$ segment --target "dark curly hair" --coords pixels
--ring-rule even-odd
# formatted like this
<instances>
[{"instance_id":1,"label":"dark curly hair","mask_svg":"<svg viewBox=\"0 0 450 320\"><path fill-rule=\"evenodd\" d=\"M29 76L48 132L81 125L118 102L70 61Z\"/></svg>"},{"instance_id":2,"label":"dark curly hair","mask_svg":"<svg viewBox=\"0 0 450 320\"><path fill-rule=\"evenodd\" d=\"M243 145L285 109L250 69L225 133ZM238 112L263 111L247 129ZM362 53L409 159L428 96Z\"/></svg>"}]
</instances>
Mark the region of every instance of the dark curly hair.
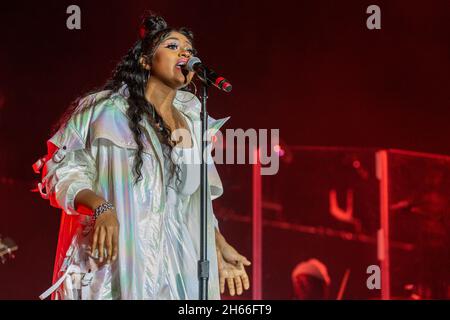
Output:
<instances>
[{"instance_id":1,"label":"dark curly hair","mask_svg":"<svg viewBox=\"0 0 450 320\"><path fill-rule=\"evenodd\" d=\"M167 144L172 149L171 138L171 132L157 112L154 106L145 97L145 90L147 81L150 75L148 70L143 67L140 62L140 58L143 57L147 63L150 63L158 45L172 32L176 31L187 37L193 45L194 35L190 30L184 27L178 28L169 27L163 18L151 12L148 12L143 16L139 31L139 39L117 65L110 79L108 79L104 86L94 90L76 99L69 107L53 128L53 132L65 126L72 116L108 98L125 84L127 85L129 91L127 115L129 119L129 126L133 133L134 139L138 146L136 158L133 169L133 173L135 178L135 183L139 182L142 178L141 170L143 163L142 157L143 145L141 138L143 128L139 124L143 117L147 117L148 121L154 129L161 143ZM77 108L81 99L86 96L104 90L111 90L109 93L93 103L85 105L81 109ZM176 170L172 162L172 174Z\"/></svg>"}]
</instances>

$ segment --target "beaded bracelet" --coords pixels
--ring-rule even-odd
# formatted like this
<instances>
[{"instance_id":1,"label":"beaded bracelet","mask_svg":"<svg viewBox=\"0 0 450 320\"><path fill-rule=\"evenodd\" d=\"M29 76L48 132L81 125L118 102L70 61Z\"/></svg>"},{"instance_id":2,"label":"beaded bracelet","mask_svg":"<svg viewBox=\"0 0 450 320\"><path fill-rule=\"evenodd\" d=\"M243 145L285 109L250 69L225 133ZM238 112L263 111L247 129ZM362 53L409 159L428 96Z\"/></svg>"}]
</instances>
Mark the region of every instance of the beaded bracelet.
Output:
<instances>
[{"instance_id":1,"label":"beaded bracelet","mask_svg":"<svg viewBox=\"0 0 450 320\"><path fill-rule=\"evenodd\" d=\"M93 219L95 220L103 213L108 210L113 209L115 208L113 204L109 202L105 202L99 206L94 210Z\"/></svg>"}]
</instances>

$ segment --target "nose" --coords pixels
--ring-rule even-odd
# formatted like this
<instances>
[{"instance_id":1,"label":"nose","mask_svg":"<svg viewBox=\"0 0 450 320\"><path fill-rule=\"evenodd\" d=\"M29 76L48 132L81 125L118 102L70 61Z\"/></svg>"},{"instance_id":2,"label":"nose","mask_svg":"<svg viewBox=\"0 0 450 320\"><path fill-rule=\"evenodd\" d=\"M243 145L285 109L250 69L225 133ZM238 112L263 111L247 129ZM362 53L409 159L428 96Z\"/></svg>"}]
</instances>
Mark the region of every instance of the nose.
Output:
<instances>
[{"instance_id":1,"label":"nose","mask_svg":"<svg viewBox=\"0 0 450 320\"><path fill-rule=\"evenodd\" d=\"M186 50L181 50L180 54L179 55L183 57L190 58L191 56L191 55L190 51Z\"/></svg>"}]
</instances>

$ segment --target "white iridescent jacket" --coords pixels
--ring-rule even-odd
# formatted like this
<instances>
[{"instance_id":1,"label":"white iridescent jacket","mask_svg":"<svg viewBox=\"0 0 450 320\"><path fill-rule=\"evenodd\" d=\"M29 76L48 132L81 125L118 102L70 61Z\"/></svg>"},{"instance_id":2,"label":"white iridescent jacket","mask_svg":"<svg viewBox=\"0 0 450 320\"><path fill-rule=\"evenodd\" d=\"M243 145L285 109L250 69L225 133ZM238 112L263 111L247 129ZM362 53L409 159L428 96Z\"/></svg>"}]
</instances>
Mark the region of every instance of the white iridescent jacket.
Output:
<instances>
[{"instance_id":1,"label":"white iridescent jacket","mask_svg":"<svg viewBox=\"0 0 450 320\"><path fill-rule=\"evenodd\" d=\"M43 169L39 190L42 197L49 200L52 206L63 209L53 276L53 286L40 296L42 300L51 294L54 299L198 299L198 274L200 218L199 162L181 164L180 180L169 179L168 161L185 157L200 159L201 140L200 101L193 94L179 90L173 103L187 121L193 138L193 149L172 148L172 153L168 155L168 148L160 143L153 129L145 119L140 122L144 128L142 180L135 185L132 171L137 145L129 128L126 114L128 90L125 84L120 90L104 100L99 99L110 91L104 91L88 96L80 101L79 110L87 103L93 102L93 106L74 115L65 128L60 130L47 142L48 154L33 165L36 173ZM111 264L99 265L86 251L92 235L89 216L78 214L73 207L76 194L83 189L90 189L115 205L120 225L118 259ZM208 176L208 200L207 251L210 264L208 299L220 299L218 272L214 228L219 226L213 212L212 201L223 193L221 181L211 156L209 147ZM229 119L214 120L209 117L208 125L212 135Z\"/></svg>"}]
</instances>

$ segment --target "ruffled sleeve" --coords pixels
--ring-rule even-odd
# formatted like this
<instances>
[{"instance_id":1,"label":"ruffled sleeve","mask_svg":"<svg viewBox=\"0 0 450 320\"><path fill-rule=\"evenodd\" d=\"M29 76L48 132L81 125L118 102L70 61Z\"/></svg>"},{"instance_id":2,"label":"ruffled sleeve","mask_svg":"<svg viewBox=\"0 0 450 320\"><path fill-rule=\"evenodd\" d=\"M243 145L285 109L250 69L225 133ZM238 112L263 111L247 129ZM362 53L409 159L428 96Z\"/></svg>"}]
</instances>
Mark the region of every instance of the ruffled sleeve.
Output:
<instances>
[{"instance_id":1,"label":"ruffled sleeve","mask_svg":"<svg viewBox=\"0 0 450 320\"><path fill-rule=\"evenodd\" d=\"M67 152L63 160L58 165L50 175L46 177L46 190L48 190L50 198L54 199L57 206L69 214L79 214L76 210L74 201L78 193L85 189L93 190L93 184L96 174L95 162L90 153L87 149L82 149L69 152Z\"/></svg>"},{"instance_id":2,"label":"ruffled sleeve","mask_svg":"<svg viewBox=\"0 0 450 320\"><path fill-rule=\"evenodd\" d=\"M42 180L38 185L38 190L43 198L49 200L52 206L63 209L68 214L78 214L75 209L74 201L78 193L85 189L96 190L95 184L98 177L97 164L97 152L96 141L103 138L112 141L120 148L134 148L132 134L128 127L126 116L123 110L126 100L119 95L112 95L107 99L100 100L107 92L103 91L95 95L83 99L79 107L81 111L74 114L67 124L58 131L47 143L47 155L36 162L32 167L36 173L42 172ZM88 108L84 108L88 103L93 104Z\"/></svg>"},{"instance_id":3,"label":"ruffled sleeve","mask_svg":"<svg viewBox=\"0 0 450 320\"><path fill-rule=\"evenodd\" d=\"M78 214L75 209L74 201L76 196L81 190L88 189L93 190L93 185L96 175L95 159L91 152L90 148L86 147L79 134L70 124L69 126L59 132L48 141L47 145L48 149L48 153L41 165L42 169L42 180L38 186L42 197L49 200L52 206L63 209L67 214ZM40 168L35 168L37 173Z\"/></svg>"}]
</instances>

